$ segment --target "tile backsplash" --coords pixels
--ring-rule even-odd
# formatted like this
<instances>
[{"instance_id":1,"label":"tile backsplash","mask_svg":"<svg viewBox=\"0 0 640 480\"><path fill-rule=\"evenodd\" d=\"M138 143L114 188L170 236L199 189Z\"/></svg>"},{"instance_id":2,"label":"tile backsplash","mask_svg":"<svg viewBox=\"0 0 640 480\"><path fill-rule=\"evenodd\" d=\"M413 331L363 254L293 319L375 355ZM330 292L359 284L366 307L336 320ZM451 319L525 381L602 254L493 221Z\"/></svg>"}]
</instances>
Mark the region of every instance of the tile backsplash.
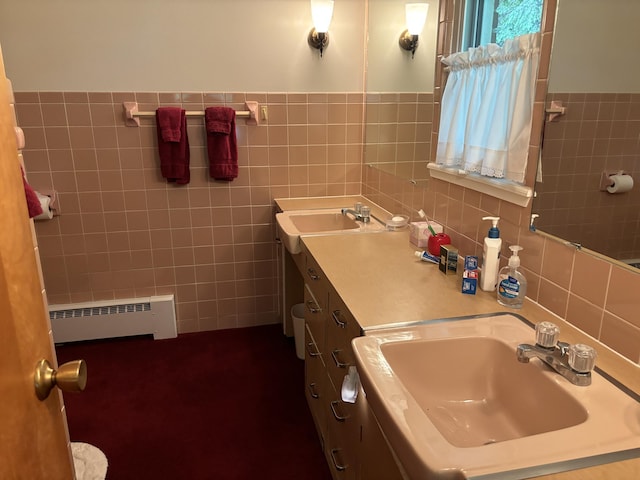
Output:
<instances>
[{"instance_id":1,"label":"tile backsplash","mask_svg":"<svg viewBox=\"0 0 640 480\"><path fill-rule=\"evenodd\" d=\"M367 92L366 97L365 128L365 139L363 163L368 166L373 165L377 168L400 177L418 180L428 178L428 172L425 166L425 159L429 157L434 104L432 93L401 93Z\"/></svg>"},{"instance_id":2,"label":"tile backsplash","mask_svg":"<svg viewBox=\"0 0 640 480\"><path fill-rule=\"evenodd\" d=\"M27 145L23 153L30 183L38 190L57 190L61 215L35 225L40 245L44 277L50 304L135 297L172 293L176 295L179 333L253 325L278 321L278 268L272 199L280 197L360 194L361 179L363 95L350 93L216 93L16 92L17 119L25 133ZM140 111L153 111L159 106L180 105L187 110L203 110L205 106L225 105L244 110L244 100L255 100L268 108L268 121L259 126L249 126L240 118L237 122L239 177L230 183L209 179L203 118L187 118L191 158L191 183L185 187L169 184L161 177L157 158L155 118L142 118L140 128L124 126L122 101L138 101Z\"/></svg>"},{"instance_id":3,"label":"tile backsplash","mask_svg":"<svg viewBox=\"0 0 640 480\"><path fill-rule=\"evenodd\" d=\"M432 179L407 180L377 168L362 168L364 96L357 94L272 93L258 94L227 93L16 92L18 120L27 137L27 148L23 151L30 182L38 189L55 189L59 195L62 215L36 225L49 301L53 304L175 293L180 333L278 322L279 317L278 268L272 198L364 194L388 210L415 215L419 208L444 225L462 254L480 254L487 227L480 219L484 215L499 214L505 246L516 242L523 246L522 263L529 282L529 297L637 363L640 359L640 322L635 310L640 275L528 231L528 211L477 192ZM237 122L240 174L233 182L220 182L209 179L202 119L189 117L188 128L191 151L191 183L186 187L169 184L160 176L155 145L155 119L143 117L140 128L124 127L122 101L138 101L142 110L154 110L159 105L180 105L189 110L200 110L209 105L229 105L242 110L244 100L257 100L268 107L268 123L250 128L241 119Z\"/></svg>"}]
</instances>

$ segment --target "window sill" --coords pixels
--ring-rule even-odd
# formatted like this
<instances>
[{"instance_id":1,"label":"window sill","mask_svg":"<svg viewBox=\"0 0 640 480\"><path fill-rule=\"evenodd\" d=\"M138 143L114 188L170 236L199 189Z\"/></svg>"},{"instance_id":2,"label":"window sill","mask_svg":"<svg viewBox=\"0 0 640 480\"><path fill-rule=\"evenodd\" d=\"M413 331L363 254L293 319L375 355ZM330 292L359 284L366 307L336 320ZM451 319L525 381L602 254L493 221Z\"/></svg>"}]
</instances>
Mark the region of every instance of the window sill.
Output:
<instances>
[{"instance_id":1,"label":"window sill","mask_svg":"<svg viewBox=\"0 0 640 480\"><path fill-rule=\"evenodd\" d=\"M533 189L504 179L493 179L472 173L468 173L457 169L444 167L430 161L427 165L430 172L431 177L471 189L523 207L528 206L529 202L533 195Z\"/></svg>"}]
</instances>

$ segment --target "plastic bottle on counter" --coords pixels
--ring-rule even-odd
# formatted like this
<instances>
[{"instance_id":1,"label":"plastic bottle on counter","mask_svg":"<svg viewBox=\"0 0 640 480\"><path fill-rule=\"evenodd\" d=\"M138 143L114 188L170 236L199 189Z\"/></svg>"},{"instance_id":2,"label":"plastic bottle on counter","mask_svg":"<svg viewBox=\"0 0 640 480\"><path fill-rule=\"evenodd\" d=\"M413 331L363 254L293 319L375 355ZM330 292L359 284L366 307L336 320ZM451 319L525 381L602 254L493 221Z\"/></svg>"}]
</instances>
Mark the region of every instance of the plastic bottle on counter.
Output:
<instances>
[{"instance_id":1,"label":"plastic bottle on counter","mask_svg":"<svg viewBox=\"0 0 640 480\"><path fill-rule=\"evenodd\" d=\"M513 245L508 248L512 251L512 255L509 259L508 265L500 270L498 278L497 300L501 305L513 308L521 308L523 304L527 289L527 281L524 275L519 271L520 263L520 259L517 253L523 248L517 245Z\"/></svg>"},{"instance_id":2,"label":"plastic bottle on counter","mask_svg":"<svg viewBox=\"0 0 640 480\"><path fill-rule=\"evenodd\" d=\"M487 236L484 240L482 268L480 278L480 286L483 291L492 291L496 289L502 241L498 227L499 217L493 217L487 216L482 219L492 221L492 226L489 230Z\"/></svg>"}]
</instances>

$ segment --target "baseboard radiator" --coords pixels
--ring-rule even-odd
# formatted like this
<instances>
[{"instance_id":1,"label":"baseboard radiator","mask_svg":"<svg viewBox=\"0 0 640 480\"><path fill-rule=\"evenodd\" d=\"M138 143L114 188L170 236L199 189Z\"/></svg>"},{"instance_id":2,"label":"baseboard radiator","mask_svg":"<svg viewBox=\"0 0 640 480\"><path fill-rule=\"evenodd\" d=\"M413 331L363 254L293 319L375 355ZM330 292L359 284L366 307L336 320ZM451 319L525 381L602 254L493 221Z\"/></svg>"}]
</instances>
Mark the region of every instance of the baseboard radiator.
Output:
<instances>
[{"instance_id":1,"label":"baseboard radiator","mask_svg":"<svg viewBox=\"0 0 640 480\"><path fill-rule=\"evenodd\" d=\"M54 342L59 343L150 334L156 339L176 338L177 332L174 297L170 295L150 297L58 305L49 305L49 313Z\"/></svg>"}]
</instances>

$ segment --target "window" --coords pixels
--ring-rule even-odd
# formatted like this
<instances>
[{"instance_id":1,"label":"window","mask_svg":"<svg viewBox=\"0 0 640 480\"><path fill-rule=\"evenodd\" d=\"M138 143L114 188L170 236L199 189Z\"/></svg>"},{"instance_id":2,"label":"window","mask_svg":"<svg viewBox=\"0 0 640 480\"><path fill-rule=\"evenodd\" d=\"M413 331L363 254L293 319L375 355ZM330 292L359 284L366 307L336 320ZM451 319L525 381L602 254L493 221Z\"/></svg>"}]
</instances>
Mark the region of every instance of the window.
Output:
<instances>
[{"instance_id":1,"label":"window","mask_svg":"<svg viewBox=\"0 0 640 480\"><path fill-rule=\"evenodd\" d=\"M464 7L464 24L461 41L461 50L494 43L502 46L506 39L512 38L529 33L540 32L543 0L466 0Z\"/></svg>"}]
</instances>

